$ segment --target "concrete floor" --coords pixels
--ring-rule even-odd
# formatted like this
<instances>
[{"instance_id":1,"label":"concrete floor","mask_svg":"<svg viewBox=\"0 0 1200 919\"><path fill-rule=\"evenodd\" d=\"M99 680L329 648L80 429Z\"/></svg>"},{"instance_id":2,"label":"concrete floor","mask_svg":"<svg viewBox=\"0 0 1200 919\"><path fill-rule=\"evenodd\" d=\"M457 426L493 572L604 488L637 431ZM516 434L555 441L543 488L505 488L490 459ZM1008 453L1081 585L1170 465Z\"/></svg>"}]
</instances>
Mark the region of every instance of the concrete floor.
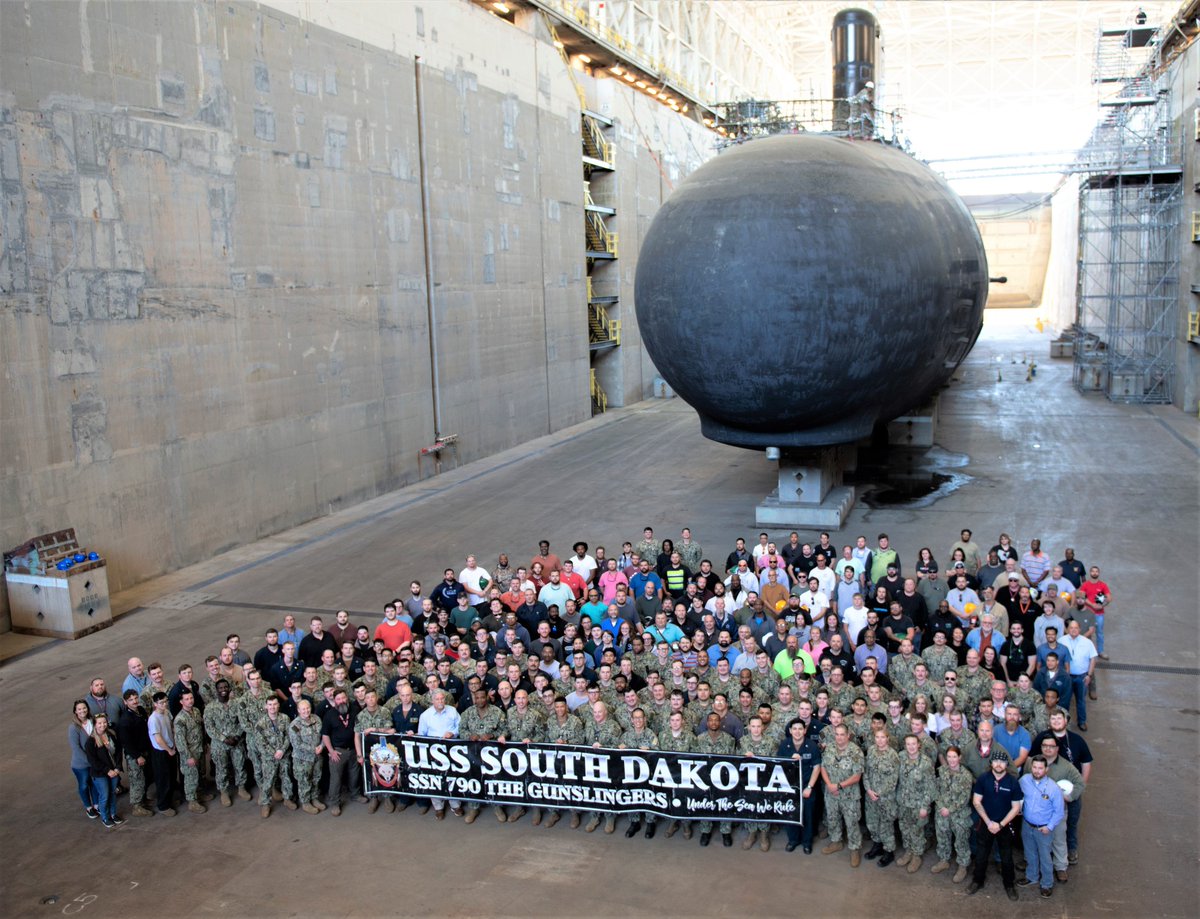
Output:
<instances>
[{"instance_id":1,"label":"concrete floor","mask_svg":"<svg viewBox=\"0 0 1200 919\"><path fill-rule=\"evenodd\" d=\"M118 687L130 653L174 667L186 659L198 667L228 631L239 630L251 652L284 609L377 611L414 576L432 584L445 564L457 566L469 550L492 563L499 550L525 560L544 534L564 554L577 536L615 550L648 523L667 536L688 524L711 555L722 558L737 535L753 536L753 507L773 486L772 469L761 455L704 441L691 409L677 401L643 403L173 574L115 598L117 625L78 642L52 643L12 656L0 671L0 835L6 855L0 909L4 916L255 915L262 916L473 915L918 915L1196 915L1199 733L1196 546L1200 543L1197 423L1173 409L1114 405L1099 397L1083 398L1070 386L1070 362L1052 362L1030 311L989 311L984 336L942 401L940 445L969 457L969 483L928 507L873 510L860 505L837 540L887 530L907 563L927 543L941 556L964 524L984 540L1008 530L1022 546L1036 535L1056 558L1072 543L1085 564L1100 564L1118 599L1107 628L1110 656L1087 738L1097 758L1081 824L1081 862L1050 903L1010 905L995 880L974 899L942 877L850 866L845 857L699 848L681 838L646 840L529 825L501 826L486 816L471 827L413 814L369 816L356 804L341 819L284 812L262 822L254 805L139 820L111 832L82 816L68 768L64 735L70 704L98 673ZM1039 374L1028 384L1020 359L1036 357ZM180 611L180 599L205 601Z\"/></svg>"}]
</instances>

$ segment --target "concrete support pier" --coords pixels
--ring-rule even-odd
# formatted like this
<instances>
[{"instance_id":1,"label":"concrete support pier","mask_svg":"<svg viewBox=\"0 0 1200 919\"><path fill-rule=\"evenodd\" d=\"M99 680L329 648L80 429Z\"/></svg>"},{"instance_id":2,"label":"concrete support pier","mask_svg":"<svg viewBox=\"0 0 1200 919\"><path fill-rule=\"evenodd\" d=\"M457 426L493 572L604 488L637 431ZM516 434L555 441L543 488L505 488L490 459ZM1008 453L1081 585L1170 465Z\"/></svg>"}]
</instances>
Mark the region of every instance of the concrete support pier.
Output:
<instances>
[{"instance_id":1,"label":"concrete support pier","mask_svg":"<svg viewBox=\"0 0 1200 919\"><path fill-rule=\"evenodd\" d=\"M928 402L889 422L887 426L888 440L889 445L900 447L933 447L938 421L939 396L935 396Z\"/></svg>"},{"instance_id":2,"label":"concrete support pier","mask_svg":"<svg viewBox=\"0 0 1200 919\"><path fill-rule=\"evenodd\" d=\"M843 473L854 465L856 447L852 444L806 449L785 448L780 450L778 460L778 487L756 509L756 526L821 527L839 529L855 503L855 489L843 484Z\"/></svg>"}]
</instances>

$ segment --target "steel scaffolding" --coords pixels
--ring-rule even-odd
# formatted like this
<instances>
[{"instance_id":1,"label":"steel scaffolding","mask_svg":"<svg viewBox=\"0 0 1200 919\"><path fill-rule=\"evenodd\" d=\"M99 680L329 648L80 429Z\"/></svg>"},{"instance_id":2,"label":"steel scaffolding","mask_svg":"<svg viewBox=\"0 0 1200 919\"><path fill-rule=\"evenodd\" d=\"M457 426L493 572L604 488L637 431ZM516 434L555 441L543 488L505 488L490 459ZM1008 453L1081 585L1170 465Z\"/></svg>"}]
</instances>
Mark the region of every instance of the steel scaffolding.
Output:
<instances>
[{"instance_id":1,"label":"steel scaffolding","mask_svg":"<svg viewBox=\"0 0 1200 919\"><path fill-rule=\"evenodd\" d=\"M1074 381L1078 390L1104 392L1111 401L1143 404L1172 402L1174 377L1183 196L1180 140L1171 126L1169 89L1159 62L1159 31L1136 24L1127 28L1099 31L1093 81L1113 87L1117 92L1101 102L1102 115L1073 169L1083 176L1080 187L1079 256Z\"/></svg>"}]
</instances>

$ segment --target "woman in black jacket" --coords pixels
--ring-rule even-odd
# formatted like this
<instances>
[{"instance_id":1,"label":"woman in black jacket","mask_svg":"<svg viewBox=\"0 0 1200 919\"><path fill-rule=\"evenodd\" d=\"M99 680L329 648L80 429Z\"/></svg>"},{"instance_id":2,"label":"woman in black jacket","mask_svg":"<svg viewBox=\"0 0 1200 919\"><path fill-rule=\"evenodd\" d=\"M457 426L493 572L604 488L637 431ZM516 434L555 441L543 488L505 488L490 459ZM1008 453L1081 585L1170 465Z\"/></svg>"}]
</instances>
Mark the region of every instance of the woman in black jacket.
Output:
<instances>
[{"instance_id":1,"label":"woman in black jacket","mask_svg":"<svg viewBox=\"0 0 1200 919\"><path fill-rule=\"evenodd\" d=\"M109 828L114 828L125 822L116 816L117 785L120 772L121 753L116 733L110 728L106 714L98 714L93 718L94 729L85 746L97 809L104 825Z\"/></svg>"}]
</instances>

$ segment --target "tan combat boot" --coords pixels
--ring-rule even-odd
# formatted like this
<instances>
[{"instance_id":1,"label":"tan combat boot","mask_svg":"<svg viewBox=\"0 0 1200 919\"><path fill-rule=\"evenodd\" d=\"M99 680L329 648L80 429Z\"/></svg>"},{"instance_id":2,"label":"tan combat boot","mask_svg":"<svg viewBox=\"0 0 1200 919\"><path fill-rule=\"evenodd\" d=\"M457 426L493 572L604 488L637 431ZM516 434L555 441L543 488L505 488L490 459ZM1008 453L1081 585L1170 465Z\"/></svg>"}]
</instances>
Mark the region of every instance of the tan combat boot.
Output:
<instances>
[{"instance_id":1,"label":"tan combat boot","mask_svg":"<svg viewBox=\"0 0 1200 919\"><path fill-rule=\"evenodd\" d=\"M946 871L950 868L950 862L943 860L941 860L931 868L930 873L936 875Z\"/></svg>"},{"instance_id":2,"label":"tan combat boot","mask_svg":"<svg viewBox=\"0 0 1200 919\"><path fill-rule=\"evenodd\" d=\"M742 847L745 851L753 848L759 834L757 831L749 831L743 843Z\"/></svg>"},{"instance_id":3,"label":"tan combat boot","mask_svg":"<svg viewBox=\"0 0 1200 919\"><path fill-rule=\"evenodd\" d=\"M835 842L831 842L822 849L822 853L826 855L831 855L840 851L844 848L844 844L840 841Z\"/></svg>"},{"instance_id":4,"label":"tan combat boot","mask_svg":"<svg viewBox=\"0 0 1200 919\"><path fill-rule=\"evenodd\" d=\"M922 865L923 857L919 855L913 855L906 869L908 873L916 873Z\"/></svg>"},{"instance_id":5,"label":"tan combat boot","mask_svg":"<svg viewBox=\"0 0 1200 919\"><path fill-rule=\"evenodd\" d=\"M861 862L861 852L858 848L850 851L850 864L852 868L856 868L860 866Z\"/></svg>"}]
</instances>

